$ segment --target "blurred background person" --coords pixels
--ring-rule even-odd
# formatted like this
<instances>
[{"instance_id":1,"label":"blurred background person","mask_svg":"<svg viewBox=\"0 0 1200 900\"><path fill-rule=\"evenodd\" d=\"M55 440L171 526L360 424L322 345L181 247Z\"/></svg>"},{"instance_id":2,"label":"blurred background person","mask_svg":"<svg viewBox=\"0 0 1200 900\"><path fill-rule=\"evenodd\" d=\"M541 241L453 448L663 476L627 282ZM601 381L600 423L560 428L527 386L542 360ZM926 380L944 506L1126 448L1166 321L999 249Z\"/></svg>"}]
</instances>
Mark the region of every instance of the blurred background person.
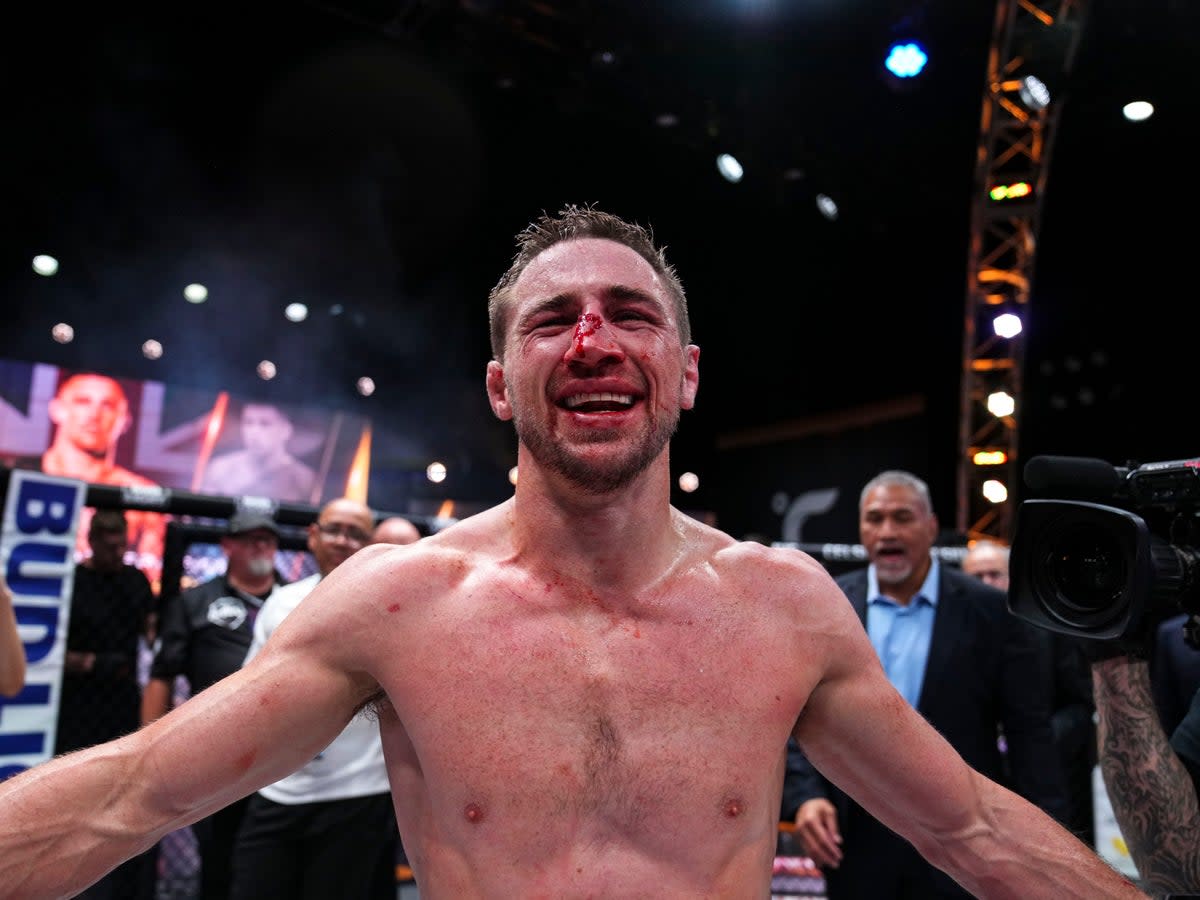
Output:
<instances>
[{"instance_id":1,"label":"blurred background person","mask_svg":"<svg viewBox=\"0 0 1200 900\"><path fill-rule=\"evenodd\" d=\"M19 693L24 685L26 674L26 657L23 643L19 634L13 606L13 596L1 574L0 576L0 695L11 697Z\"/></svg>"},{"instance_id":2,"label":"blurred background person","mask_svg":"<svg viewBox=\"0 0 1200 900\"><path fill-rule=\"evenodd\" d=\"M389 543L401 545L409 544L421 539L421 534L416 525L406 518L399 516L392 516L381 520L376 526L372 535L372 543Z\"/></svg>"},{"instance_id":3,"label":"blurred background person","mask_svg":"<svg viewBox=\"0 0 1200 900\"><path fill-rule=\"evenodd\" d=\"M140 723L141 688L137 679L138 640L143 637L155 600L148 578L139 570L123 562L127 545L127 522L122 511L101 509L92 517L87 535L92 554L75 568L61 695L59 705L55 754L61 754L103 743L136 730ZM154 900L157 852L154 848L123 863L79 896L93 900Z\"/></svg>"},{"instance_id":4,"label":"blurred background person","mask_svg":"<svg viewBox=\"0 0 1200 900\"><path fill-rule=\"evenodd\" d=\"M1095 813L1092 774L1097 762L1095 708L1089 663L1080 639L1056 632L1038 629L1037 635L1050 659L1053 682L1051 725L1062 771L1067 804L1065 824L1084 842L1095 845ZM995 541L979 540L971 545L962 561L962 571L1008 593L1010 580L1010 548Z\"/></svg>"},{"instance_id":5,"label":"blurred background person","mask_svg":"<svg viewBox=\"0 0 1200 900\"><path fill-rule=\"evenodd\" d=\"M377 718L368 710L360 711L328 747L298 771L252 794L234 847L232 897L236 900L292 900L296 898L339 898L343 900L395 900L398 833ZM327 502L308 531L308 547L318 565L318 573L281 588L266 601L254 627L254 637L245 662L259 652L285 617L307 597L324 577L372 540L373 513L365 504L347 497Z\"/></svg>"},{"instance_id":6,"label":"blurred background person","mask_svg":"<svg viewBox=\"0 0 1200 900\"><path fill-rule=\"evenodd\" d=\"M239 428L243 449L227 453L212 460L203 477L201 490L210 493L265 496L278 500L304 502L310 502L316 476L315 471L290 453L288 446L295 430L290 418L275 405L248 402L241 411Z\"/></svg>"},{"instance_id":7,"label":"blurred background person","mask_svg":"<svg viewBox=\"0 0 1200 900\"><path fill-rule=\"evenodd\" d=\"M1008 614L1004 593L940 562L930 553L939 530L927 483L910 473L895 470L882 472L865 485L859 499L859 532L871 564L835 578L862 620L887 675L902 696L924 716L977 771L1011 788L1059 820L1065 819L1064 790L1051 733L1049 664L1034 628ZM829 900L970 897L950 877L925 861L915 849L826 780L790 740L781 816L796 823L795 835L807 855L823 868ZM997 738L1001 732L1007 740L1007 766Z\"/></svg>"},{"instance_id":8,"label":"blurred background person","mask_svg":"<svg viewBox=\"0 0 1200 900\"><path fill-rule=\"evenodd\" d=\"M155 482L116 463L117 444L131 424L128 402L123 389L114 378L94 373L73 374L62 382L48 408L55 431L50 447L41 456L40 468L47 474L78 479L90 483L137 487L157 487ZM129 509L126 513L129 546L136 552L135 565L146 574L156 590L160 579L166 520L162 514ZM85 507L81 512L76 553L82 558L90 552L87 535L93 508Z\"/></svg>"},{"instance_id":9,"label":"blurred background person","mask_svg":"<svg viewBox=\"0 0 1200 900\"><path fill-rule=\"evenodd\" d=\"M164 715L172 706L176 678L184 676L192 696L240 668L252 641L254 623L262 607L278 587L275 559L278 548L278 526L270 516L252 511L239 511L231 518L220 544L227 561L225 574L173 596L164 603L159 624L160 645L153 660L142 703L142 721L144 725ZM200 855L201 897L205 900L226 900L230 890L230 859L233 843L249 798L243 798L192 825Z\"/></svg>"},{"instance_id":10,"label":"blurred background person","mask_svg":"<svg viewBox=\"0 0 1200 900\"><path fill-rule=\"evenodd\" d=\"M1185 641L1185 626L1189 617L1187 613L1180 613L1163 621L1156 629L1153 644L1153 653L1149 660L1151 685L1154 703L1165 733L1172 734L1187 714L1200 684L1200 652Z\"/></svg>"}]
</instances>

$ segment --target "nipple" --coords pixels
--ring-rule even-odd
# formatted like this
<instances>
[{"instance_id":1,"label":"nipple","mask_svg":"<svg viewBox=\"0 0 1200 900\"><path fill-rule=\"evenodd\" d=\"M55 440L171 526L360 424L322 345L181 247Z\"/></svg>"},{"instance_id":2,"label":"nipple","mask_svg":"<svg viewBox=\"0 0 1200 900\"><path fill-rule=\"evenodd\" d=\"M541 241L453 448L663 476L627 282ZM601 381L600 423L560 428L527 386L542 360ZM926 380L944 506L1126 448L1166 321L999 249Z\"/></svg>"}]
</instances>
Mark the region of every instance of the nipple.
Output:
<instances>
[{"instance_id":1,"label":"nipple","mask_svg":"<svg viewBox=\"0 0 1200 900\"><path fill-rule=\"evenodd\" d=\"M583 338L594 335L598 329L603 323L601 317L593 313L586 313L581 315L576 327L574 336L576 353L580 355L583 351Z\"/></svg>"},{"instance_id":2,"label":"nipple","mask_svg":"<svg viewBox=\"0 0 1200 900\"><path fill-rule=\"evenodd\" d=\"M477 803L468 803L464 810L464 814L467 821L473 824L479 824L483 819L483 810Z\"/></svg>"},{"instance_id":3,"label":"nipple","mask_svg":"<svg viewBox=\"0 0 1200 900\"><path fill-rule=\"evenodd\" d=\"M736 797L731 797L726 800L724 806L724 813L727 818L733 819L738 817L744 812L744 806L742 800Z\"/></svg>"}]
</instances>

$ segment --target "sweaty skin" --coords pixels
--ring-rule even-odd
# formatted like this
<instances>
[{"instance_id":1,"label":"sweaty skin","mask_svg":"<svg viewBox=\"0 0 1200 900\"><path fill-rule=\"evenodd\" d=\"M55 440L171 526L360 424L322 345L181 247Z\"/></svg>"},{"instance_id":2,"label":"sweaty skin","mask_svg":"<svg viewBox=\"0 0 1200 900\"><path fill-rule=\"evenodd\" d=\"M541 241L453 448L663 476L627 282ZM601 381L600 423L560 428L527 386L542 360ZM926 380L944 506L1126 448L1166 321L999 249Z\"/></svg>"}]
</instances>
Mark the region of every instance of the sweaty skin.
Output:
<instances>
[{"instance_id":1,"label":"sweaty skin","mask_svg":"<svg viewBox=\"0 0 1200 900\"><path fill-rule=\"evenodd\" d=\"M698 389L698 347L681 345L673 305L656 272L636 252L611 240L567 240L541 252L516 281L502 356L488 364L486 387L494 414L517 425L521 479L512 499L407 547L366 546L336 568L283 622L251 663L132 736L47 763L0 785L0 889L25 899L71 894L162 835L293 771L327 745L364 703L376 705L403 843L423 898L763 898L769 896L788 735L794 735L816 766L978 897L1029 898L1141 897L1138 891L1044 813L973 771L892 688L854 611L821 565L802 553L737 541L671 508L668 438ZM578 329L589 313L597 327Z\"/></svg>"}]
</instances>

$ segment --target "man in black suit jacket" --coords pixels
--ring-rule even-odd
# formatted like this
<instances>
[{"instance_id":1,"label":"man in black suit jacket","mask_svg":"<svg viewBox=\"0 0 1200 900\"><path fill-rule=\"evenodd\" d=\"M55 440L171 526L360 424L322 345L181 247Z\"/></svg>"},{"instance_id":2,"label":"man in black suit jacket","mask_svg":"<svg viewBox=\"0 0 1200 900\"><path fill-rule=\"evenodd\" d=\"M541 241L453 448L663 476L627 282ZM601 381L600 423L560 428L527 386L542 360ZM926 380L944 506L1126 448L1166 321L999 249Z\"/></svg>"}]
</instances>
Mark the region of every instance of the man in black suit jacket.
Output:
<instances>
[{"instance_id":1,"label":"man in black suit jacket","mask_svg":"<svg viewBox=\"0 0 1200 900\"><path fill-rule=\"evenodd\" d=\"M868 482L860 497L860 538L870 561L869 567L847 573L836 579L867 628L890 680L976 770L1009 786L1062 822L1066 802L1050 724L1050 661L1034 628L1008 613L1004 593L933 559L930 551L939 530L926 483L908 472L886 471ZM796 821L798 836L807 854L824 869L829 900L970 897L944 873L927 863L911 846L868 814L819 775L794 744L789 749L782 818Z\"/></svg>"}]
</instances>

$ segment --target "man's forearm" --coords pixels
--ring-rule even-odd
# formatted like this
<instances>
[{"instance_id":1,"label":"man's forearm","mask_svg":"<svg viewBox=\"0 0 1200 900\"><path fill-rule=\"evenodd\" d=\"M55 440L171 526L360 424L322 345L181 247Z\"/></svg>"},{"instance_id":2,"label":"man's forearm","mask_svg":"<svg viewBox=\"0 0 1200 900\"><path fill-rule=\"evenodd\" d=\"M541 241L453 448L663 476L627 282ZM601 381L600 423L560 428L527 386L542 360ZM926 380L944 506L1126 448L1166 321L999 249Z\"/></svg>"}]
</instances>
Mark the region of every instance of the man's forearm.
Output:
<instances>
[{"instance_id":1,"label":"man's forearm","mask_svg":"<svg viewBox=\"0 0 1200 900\"><path fill-rule=\"evenodd\" d=\"M1109 798L1124 839L1145 885L1155 892L1200 892L1200 812L1190 776L1172 749L1158 719L1152 700L1148 668L1145 662L1117 656L1092 665L1097 713L1100 763Z\"/></svg>"}]
</instances>

